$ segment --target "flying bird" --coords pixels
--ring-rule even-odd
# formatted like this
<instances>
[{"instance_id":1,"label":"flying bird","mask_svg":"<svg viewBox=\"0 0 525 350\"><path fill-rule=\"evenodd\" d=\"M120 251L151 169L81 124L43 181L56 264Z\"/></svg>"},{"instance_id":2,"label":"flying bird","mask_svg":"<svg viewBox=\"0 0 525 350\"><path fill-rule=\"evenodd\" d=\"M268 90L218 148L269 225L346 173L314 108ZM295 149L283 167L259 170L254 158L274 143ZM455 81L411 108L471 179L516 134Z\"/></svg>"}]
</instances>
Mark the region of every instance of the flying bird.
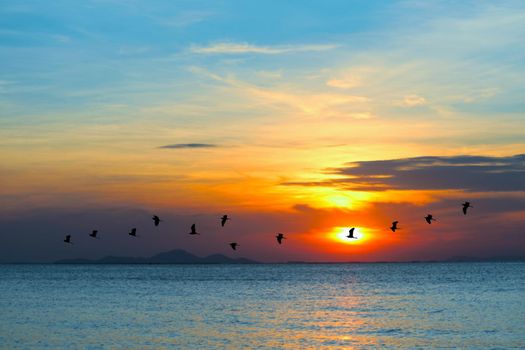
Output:
<instances>
[{"instance_id":1,"label":"flying bird","mask_svg":"<svg viewBox=\"0 0 525 350\"><path fill-rule=\"evenodd\" d=\"M130 232L128 234L131 236L136 237L136 233L137 229L136 228L132 228Z\"/></svg>"},{"instance_id":2,"label":"flying bird","mask_svg":"<svg viewBox=\"0 0 525 350\"><path fill-rule=\"evenodd\" d=\"M66 243L72 244L71 239L71 235L66 235L64 241Z\"/></svg>"},{"instance_id":3,"label":"flying bird","mask_svg":"<svg viewBox=\"0 0 525 350\"><path fill-rule=\"evenodd\" d=\"M191 228L191 232L188 234L193 235L200 234L196 232L196 228L195 226L197 225L193 224L192 224Z\"/></svg>"},{"instance_id":4,"label":"flying bird","mask_svg":"<svg viewBox=\"0 0 525 350\"><path fill-rule=\"evenodd\" d=\"M225 216L224 214L221 218L221 226L224 227L224 226L227 221L228 220L232 219L228 217L229 216L225 214Z\"/></svg>"},{"instance_id":5,"label":"flying bird","mask_svg":"<svg viewBox=\"0 0 525 350\"><path fill-rule=\"evenodd\" d=\"M277 242L280 244L282 244L282 240L285 239L286 239L282 233L278 233L276 236Z\"/></svg>"},{"instance_id":6,"label":"flying bird","mask_svg":"<svg viewBox=\"0 0 525 350\"><path fill-rule=\"evenodd\" d=\"M152 218L153 222L154 220L154 225L156 226L160 225L159 224L162 220L156 215L155 214Z\"/></svg>"},{"instance_id":7,"label":"flying bird","mask_svg":"<svg viewBox=\"0 0 525 350\"><path fill-rule=\"evenodd\" d=\"M235 242L231 242L233 243L230 243L231 248L234 250L236 250L236 247L239 245Z\"/></svg>"},{"instance_id":8,"label":"flying bird","mask_svg":"<svg viewBox=\"0 0 525 350\"><path fill-rule=\"evenodd\" d=\"M398 221L393 221L392 224L393 225L389 228L393 231L391 232L395 232L398 229L397 224L398 226Z\"/></svg>"},{"instance_id":9,"label":"flying bird","mask_svg":"<svg viewBox=\"0 0 525 350\"><path fill-rule=\"evenodd\" d=\"M354 236L354 233L355 227L354 227L350 229L349 232L348 236L345 237L349 238L356 239L358 238Z\"/></svg>"},{"instance_id":10,"label":"flying bird","mask_svg":"<svg viewBox=\"0 0 525 350\"><path fill-rule=\"evenodd\" d=\"M432 221L436 221L431 214L428 214L425 218L426 222L429 224L431 224Z\"/></svg>"},{"instance_id":11,"label":"flying bird","mask_svg":"<svg viewBox=\"0 0 525 350\"><path fill-rule=\"evenodd\" d=\"M98 230L93 230L92 233L89 234L89 236L93 238L97 238L97 236Z\"/></svg>"},{"instance_id":12,"label":"flying bird","mask_svg":"<svg viewBox=\"0 0 525 350\"><path fill-rule=\"evenodd\" d=\"M470 202L466 201L468 202L466 202L462 204L463 208L462 209L465 216L467 213L468 208L472 208L472 205L471 207Z\"/></svg>"}]
</instances>

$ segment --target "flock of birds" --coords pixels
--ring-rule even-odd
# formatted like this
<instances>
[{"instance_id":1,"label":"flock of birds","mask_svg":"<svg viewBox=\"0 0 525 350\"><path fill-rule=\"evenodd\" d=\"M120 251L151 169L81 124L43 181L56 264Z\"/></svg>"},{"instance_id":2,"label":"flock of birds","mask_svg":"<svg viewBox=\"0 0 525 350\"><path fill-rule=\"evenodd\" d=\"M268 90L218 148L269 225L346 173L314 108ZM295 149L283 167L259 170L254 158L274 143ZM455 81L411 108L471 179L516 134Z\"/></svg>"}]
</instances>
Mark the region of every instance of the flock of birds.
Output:
<instances>
[{"instance_id":1,"label":"flock of birds","mask_svg":"<svg viewBox=\"0 0 525 350\"><path fill-rule=\"evenodd\" d=\"M224 227L227 221L231 219L228 215L224 214L220 219L221 227ZM152 218L154 226L158 226L162 221L159 216L155 215ZM191 225L190 231L191 230L188 234L193 235L201 234L196 231L196 225L195 223ZM278 244L282 244L282 240L285 238L283 233L279 233L275 236ZM137 237L137 228L132 228L128 234L129 236L133 237ZM72 235L65 235L64 242L69 244L73 244L71 239ZM98 237L98 230L94 230L88 235L91 237L97 239ZM237 242L228 243L232 249L236 250L239 245Z\"/></svg>"},{"instance_id":2,"label":"flock of birds","mask_svg":"<svg viewBox=\"0 0 525 350\"><path fill-rule=\"evenodd\" d=\"M467 201L462 204L462 210L464 215L467 215L468 208L472 208L471 203ZM428 215L424 217L425 221L429 224L431 225L432 221L437 221L433 216L432 214L428 214ZM391 226L390 229L393 233L394 232L399 229L398 225L399 221L393 221ZM354 233L355 227L354 227L349 230L349 232L347 238L352 239L356 239L359 237L354 236Z\"/></svg>"},{"instance_id":3,"label":"flock of birds","mask_svg":"<svg viewBox=\"0 0 525 350\"><path fill-rule=\"evenodd\" d=\"M468 208L472 208L472 207L469 201L462 203L462 210L464 215L467 215ZM221 227L224 227L227 221L231 219L228 215L224 214L220 219ZM424 217L425 221L430 225L433 221L437 221L432 214L428 214L428 215ZM349 229L347 238L352 239L359 239L354 235L355 227ZM278 244L282 244L283 239L286 239L283 233L278 233L275 237L278 243ZM154 226L158 226L162 221L156 214L152 218ZM187 234L194 235L201 234L196 231L196 225L195 223L191 225L191 231ZM399 221L393 221L390 230L394 232L399 229L398 225ZM132 228L128 234L128 235L133 237L137 237L137 228ZM72 235L65 235L64 243L73 244L71 240ZM91 237L97 239L98 237L98 230L94 230L88 235ZM232 249L236 250L239 245L237 242L228 243Z\"/></svg>"}]
</instances>

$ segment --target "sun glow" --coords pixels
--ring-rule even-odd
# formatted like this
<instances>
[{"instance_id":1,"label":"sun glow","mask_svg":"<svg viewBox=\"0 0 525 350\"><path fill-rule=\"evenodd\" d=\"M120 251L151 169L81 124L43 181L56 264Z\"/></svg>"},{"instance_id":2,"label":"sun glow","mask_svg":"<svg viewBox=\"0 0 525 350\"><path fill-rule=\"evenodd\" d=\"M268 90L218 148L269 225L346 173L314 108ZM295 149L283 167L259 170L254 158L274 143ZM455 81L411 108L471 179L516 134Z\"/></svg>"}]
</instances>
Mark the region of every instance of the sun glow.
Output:
<instances>
[{"instance_id":1,"label":"sun glow","mask_svg":"<svg viewBox=\"0 0 525 350\"><path fill-rule=\"evenodd\" d=\"M330 234L330 238L340 243L349 244L361 244L370 238L369 232L364 228L359 227L355 227L353 235L356 238L348 238L349 230L350 232L351 227L334 227Z\"/></svg>"}]
</instances>

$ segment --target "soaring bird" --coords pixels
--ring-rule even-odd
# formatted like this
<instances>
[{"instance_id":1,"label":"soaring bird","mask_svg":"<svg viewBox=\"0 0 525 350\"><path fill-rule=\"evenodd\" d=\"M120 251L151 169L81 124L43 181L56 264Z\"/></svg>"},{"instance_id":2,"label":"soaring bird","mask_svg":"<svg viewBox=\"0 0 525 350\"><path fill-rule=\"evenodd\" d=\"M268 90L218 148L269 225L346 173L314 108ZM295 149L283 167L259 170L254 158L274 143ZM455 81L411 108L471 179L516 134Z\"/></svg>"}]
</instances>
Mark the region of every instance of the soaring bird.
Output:
<instances>
[{"instance_id":1,"label":"soaring bird","mask_svg":"<svg viewBox=\"0 0 525 350\"><path fill-rule=\"evenodd\" d=\"M468 208L472 208L472 205L471 207L470 202L466 201L468 202L466 202L462 204L463 208L462 209L465 216L467 214L467 210Z\"/></svg>"},{"instance_id":2,"label":"soaring bird","mask_svg":"<svg viewBox=\"0 0 525 350\"><path fill-rule=\"evenodd\" d=\"M392 224L393 225L389 228L394 232L398 229L397 224L398 226L398 221L393 221Z\"/></svg>"},{"instance_id":3,"label":"soaring bird","mask_svg":"<svg viewBox=\"0 0 525 350\"><path fill-rule=\"evenodd\" d=\"M195 224L192 224L191 228L191 232L188 234L193 235L195 235L200 233L196 232Z\"/></svg>"},{"instance_id":4,"label":"soaring bird","mask_svg":"<svg viewBox=\"0 0 525 350\"><path fill-rule=\"evenodd\" d=\"M228 217L229 216L225 214L225 216L224 214L221 218L221 226L224 227L224 226L227 221L228 220L232 219Z\"/></svg>"},{"instance_id":5,"label":"soaring bird","mask_svg":"<svg viewBox=\"0 0 525 350\"><path fill-rule=\"evenodd\" d=\"M154 220L154 225L156 226L160 225L159 224L162 220L156 215L155 214L152 218L153 222Z\"/></svg>"},{"instance_id":6,"label":"soaring bird","mask_svg":"<svg viewBox=\"0 0 525 350\"><path fill-rule=\"evenodd\" d=\"M233 243L230 243L231 248L234 250L236 250L236 247L239 245L235 242L231 242Z\"/></svg>"},{"instance_id":7,"label":"soaring bird","mask_svg":"<svg viewBox=\"0 0 525 350\"><path fill-rule=\"evenodd\" d=\"M425 218L426 222L429 224L431 224L432 221L436 221L431 214L428 214Z\"/></svg>"},{"instance_id":8,"label":"soaring bird","mask_svg":"<svg viewBox=\"0 0 525 350\"><path fill-rule=\"evenodd\" d=\"M64 241L66 243L72 244L71 239L71 235L66 235Z\"/></svg>"},{"instance_id":9,"label":"soaring bird","mask_svg":"<svg viewBox=\"0 0 525 350\"><path fill-rule=\"evenodd\" d=\"M137 229L136 228L132 228L130 232L128 234L131 236L136 237L136 233Z\"/></svg>"},{"instance_id":10,"label":"soaring bird","mask_svg":"<svg viewBox=\"0 0 525 350\"><path fill-rule=\"evenodd\" d=\"M355 227L354 227L350 229L349 232L348 236L345 237L349 238L356 239L358 238L354 236L354 233Z\"/></svg>"},{"instance_id":11,"label":"soaring bird","mask_svg":"<svg viewBox=\"0 0 525 350\"><path fill-rule=\"evenodd\" d=\"M92 233L89 234L89 236L93 238L97 238L97 236L98 230L93 230Z\"/></svg>"},{"instance_id":12,"label":"soaring bird","mask_svg":"<svg viewBox=\"0 0 525 350\"><path fill-rule=\"evenodd\" d=\"M277 242L280 244L282 244L282 240L285 239L286 239L282 233L278 233L276 236Z\"/></svg>"}]
</instances>

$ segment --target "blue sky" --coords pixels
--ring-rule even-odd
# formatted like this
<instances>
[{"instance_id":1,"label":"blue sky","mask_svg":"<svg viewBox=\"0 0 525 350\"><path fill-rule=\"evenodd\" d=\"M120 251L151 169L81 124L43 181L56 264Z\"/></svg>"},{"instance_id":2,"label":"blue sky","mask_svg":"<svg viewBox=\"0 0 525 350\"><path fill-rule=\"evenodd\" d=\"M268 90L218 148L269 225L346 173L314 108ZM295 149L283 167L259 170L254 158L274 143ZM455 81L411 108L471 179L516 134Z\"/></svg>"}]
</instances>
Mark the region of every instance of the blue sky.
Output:
<instances>
[{"instance_id":1,"label":"blue sky","mask_svg":"<svg viewBox=\"0 0 525 350\"><path fill-rule=\"evenodd\" d=\"M434 65L438 71L442 63L451 74L430 75L436 84L447 84L473 88L460 79L468 79L470 84L484 83L486 90L474 94L492 94L487 90L502 88L498 84L517 83L499 81L523 66L523 50L520 46L520 36L523 32L523 4L519 2L462 2L372 1L289 2L181 1L99 1L15 2L3 1L1 7L0 39L2 58L2 103L11 114L19 116L37 111L70 111L81 106L93 108L116 104L156 103L173 98L175 89L178 97L189 90L202 89L201 82L187 68L197 66L225 74L241 74L255 70L281 72L299 84L304 83L304 76L323 69L330 69L373 61L378 65L396 66L411 65ZM505 92L511 99L467 106L457 103L458 108L475 111L491 109L506 111L520 111L523 106L521 91ZM214 53L198 50L220 44L231 45ZM228 52L235 45L246 45L245 50ZM448 66L453 59L457 65ZM261 50L250 51L250 47Z\"/></svg>"}]
</instances>

